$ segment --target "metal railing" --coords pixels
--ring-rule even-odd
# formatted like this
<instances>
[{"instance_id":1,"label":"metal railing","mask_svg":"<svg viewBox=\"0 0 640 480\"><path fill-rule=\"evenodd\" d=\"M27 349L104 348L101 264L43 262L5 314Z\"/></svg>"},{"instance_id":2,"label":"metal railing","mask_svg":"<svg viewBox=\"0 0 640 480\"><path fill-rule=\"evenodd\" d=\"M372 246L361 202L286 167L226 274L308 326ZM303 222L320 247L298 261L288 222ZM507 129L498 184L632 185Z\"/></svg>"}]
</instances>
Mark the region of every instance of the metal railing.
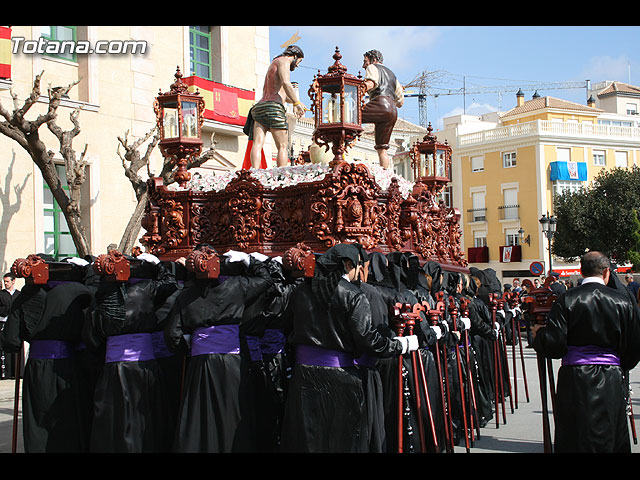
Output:
<instances>
[{"instance_id":1,"label":"metal railing","mask_svg":"<svg viewBox=\"0 0 640 480\"><path fill-rule=\"evenodd\" d=\"M473 222L486 221L486 213L487 209L485 208L477 208L475 209L468 209L467 212L469 214L468 219L469 222Z\"/></svg>"},{"instance_id":2,"label":"metal railing","mask_svg":"<svg viewBox=\"0 0 640 480\"><path fill-rule=\"evenodd\" d=\"M499 220L515 220L519 219L519 204L513 205L503 205L498 207L499 215Z\"/></svg>"}]
</instances>

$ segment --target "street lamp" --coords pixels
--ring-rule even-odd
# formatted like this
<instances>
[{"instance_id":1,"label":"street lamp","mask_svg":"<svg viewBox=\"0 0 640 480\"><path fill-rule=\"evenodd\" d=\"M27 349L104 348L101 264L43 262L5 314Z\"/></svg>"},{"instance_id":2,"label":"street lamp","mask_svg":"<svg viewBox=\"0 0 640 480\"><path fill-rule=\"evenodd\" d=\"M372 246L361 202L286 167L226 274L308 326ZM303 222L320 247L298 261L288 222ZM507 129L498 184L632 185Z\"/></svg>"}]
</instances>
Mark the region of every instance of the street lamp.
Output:
<instances>
[{"instance_id":1,"label":"street lamp","mask_svg":"<svg viewBox=\"0 0 640 480\"><path fill-rule=\"evenodd\" d=\"M549 216L548 211L547 214L542 216L539 221L542 227L543 234L545 235L548 240L549 246L549 272L552 272L552 264L551 243L554 236L556 232L556 228L557 220L554 216Z\"/></svg>"},{"instance_id":2,"label":"street lamp","mask_svg":"<svg viewBox=\"0 0 640 480\"><path fill-rule=\"evenodd\" d=\"M530 235L527 235L526 239L524 236L525 231L521 226L519 230L518 229L519 240L520 238L520 243L527 243L530 247Z\"/></svg>"}]
</instances>

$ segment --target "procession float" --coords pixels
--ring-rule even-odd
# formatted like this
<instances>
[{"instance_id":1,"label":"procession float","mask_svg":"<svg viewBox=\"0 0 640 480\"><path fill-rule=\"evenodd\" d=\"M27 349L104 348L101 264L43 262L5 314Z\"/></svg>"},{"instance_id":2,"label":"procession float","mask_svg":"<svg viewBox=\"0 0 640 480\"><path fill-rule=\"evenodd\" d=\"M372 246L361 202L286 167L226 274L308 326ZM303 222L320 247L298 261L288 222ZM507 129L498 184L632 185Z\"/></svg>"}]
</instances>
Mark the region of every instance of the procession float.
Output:
<instances>
[{"instance_id":1,"label":"procession float","mask_svg":"<svg viewBox=\"0 0 640 480\"><path fill-rule=\"evenodd\" d=\"M170 91L157 97L155 108L161 135L160 147L164 155L172 158L176 166L176 183L166 186L160 178L149 178L149 199L142 225L145 231L140 241L148 252L165 260L186 257L197 244L208 243L220 254L230 250L262 253L269 256L286 256L288 250L321 253L338 243L358 242L367 250L385 253L396 251L415 253L423 262L436 261L446 270L467 271L467 262L461 247L460 212L437 198L451 178L451 146L439 142L429 126L427 135L412 147L411 160L415 181L411 182L379 166L345 160L345 154L364 132L361 121L365 95L364 79L348 73L337 47L333 62L324 76L318 73L309 89L311 111L315 117L314 142L334 155L329 163L304 162L290 166L262 169L244 169L211 176L193 175L186 169L188 157L199 153L201 147L200 132L203 116L203 101L176 77Z\"/></svg>"}]
</instances>

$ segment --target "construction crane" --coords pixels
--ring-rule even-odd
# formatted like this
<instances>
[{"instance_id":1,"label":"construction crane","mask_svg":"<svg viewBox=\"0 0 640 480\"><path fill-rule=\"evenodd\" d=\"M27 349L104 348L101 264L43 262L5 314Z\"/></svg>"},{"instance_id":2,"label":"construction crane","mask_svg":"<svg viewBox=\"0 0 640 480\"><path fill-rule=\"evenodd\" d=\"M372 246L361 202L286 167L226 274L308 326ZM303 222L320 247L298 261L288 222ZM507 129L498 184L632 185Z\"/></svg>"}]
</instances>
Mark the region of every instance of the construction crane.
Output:
<instances>
[{"instance_id":1,"label":"construction crane","mask_svg":"<svg viewBox=\"0 0 640 480\"><path fill-rule=\"evenodd\" d=\"M466 77L463 77L463 87L460 89L450 89L435 87L432 85L435 78L444 74L441 72L428 72L424 71L410 82L404 85L405 90L412 88L418 88L418 93L405 93L404 97L417 97L419 109L419 124L426 129L427 123L427 109L426 98L429 96L436 98L444 95L464 95L464 109L466 112L466 94L483 94L498 93L501 99L502 94L511 92L565 89L585 88L588 93L590 86L590 81L578 82L554 82L527 84L519 86L512 85L481 87L475 87L470 89L466 87Z\"/></svg>"}]
</instances>

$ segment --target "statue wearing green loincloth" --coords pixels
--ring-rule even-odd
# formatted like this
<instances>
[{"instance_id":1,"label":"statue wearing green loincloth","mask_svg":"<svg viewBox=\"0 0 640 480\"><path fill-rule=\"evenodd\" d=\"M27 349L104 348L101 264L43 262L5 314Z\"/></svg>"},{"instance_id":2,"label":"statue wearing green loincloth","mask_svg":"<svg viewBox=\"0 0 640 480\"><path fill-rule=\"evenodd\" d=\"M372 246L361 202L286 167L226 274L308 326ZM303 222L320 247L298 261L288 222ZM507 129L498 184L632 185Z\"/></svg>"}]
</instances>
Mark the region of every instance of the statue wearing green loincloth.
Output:
<instances>
[{"instance_id":1,"label":"statue wearing green loincloth","mask_svg":"<svg viewBox=\"0 0 640 480\"><path fill-rule=\"evenodd\" d=\"M253 142L250 154L252 168L260 168L262 147L263 148L267 132L271 132L277 149L277 166L285 166L289 164L287 148L288 144L288 126L286 116L285 103L292 103L295 115L299 118L303 115L306 109L299 99L290 79L290 72L297 68L304 56L302 51L297 45L289 45L283 53L274 58L267 71L264 83L262 98L251 107L243 132L249 136L249 140Z\"/></svg>"}]
</instances>

